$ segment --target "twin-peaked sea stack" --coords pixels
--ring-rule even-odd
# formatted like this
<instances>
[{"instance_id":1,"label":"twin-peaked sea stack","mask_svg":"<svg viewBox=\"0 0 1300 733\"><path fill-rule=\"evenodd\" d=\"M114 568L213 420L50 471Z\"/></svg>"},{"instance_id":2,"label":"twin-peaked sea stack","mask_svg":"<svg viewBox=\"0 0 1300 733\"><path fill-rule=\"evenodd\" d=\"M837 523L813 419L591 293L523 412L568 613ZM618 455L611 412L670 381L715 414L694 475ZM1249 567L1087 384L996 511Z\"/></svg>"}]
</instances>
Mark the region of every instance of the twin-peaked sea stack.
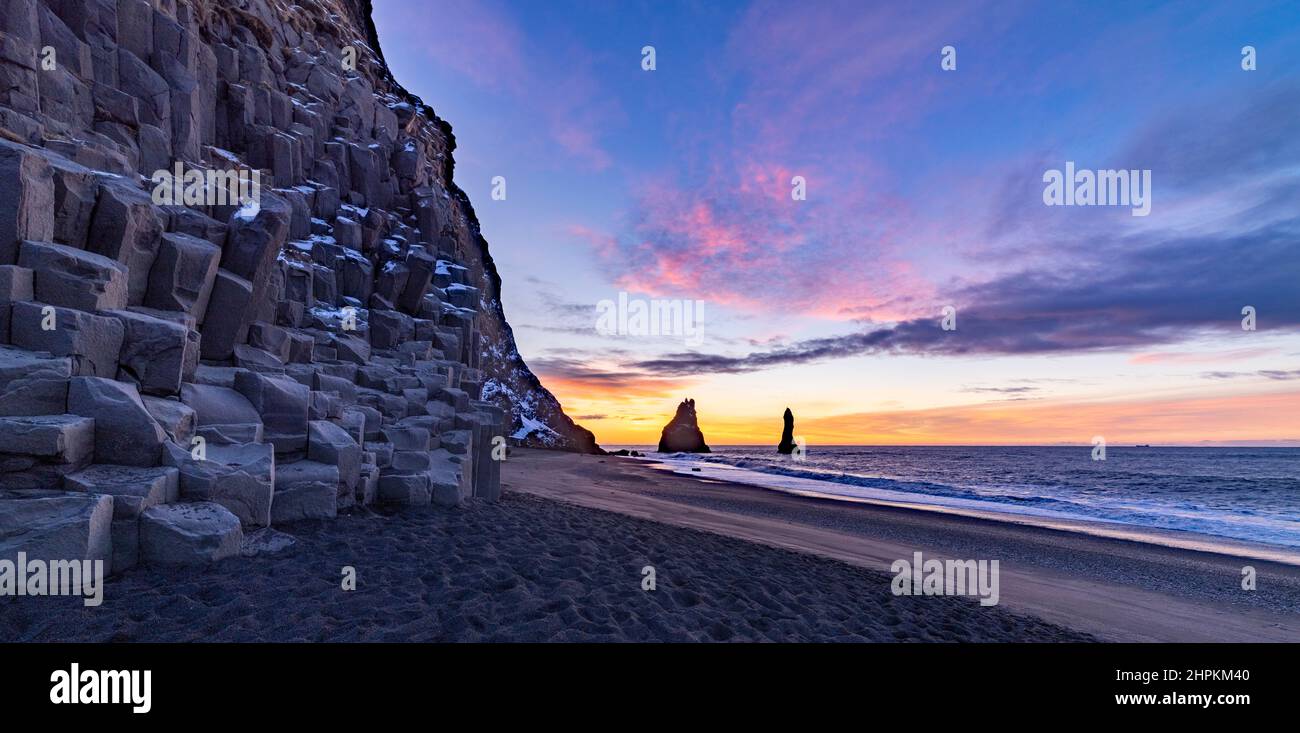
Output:
<instances>
[{"instance_id":1,"label":"twin-peaked sea stack","mask_svg":"<svg viewBox=\"0 0 1300 733\"><path fill-rule=\"evenodd\" d=\"M660 453L679 452L706 453L711 452L705 441L697 422L697 417L694 400L688 398L680 403L673 418L663 429L658 448Z\"/></svg>"},{"instance_id":2,"label":"twin-peaked sea stack","mask_svg":"<svg viewBox=\"0 0 1300 733\"><path fill-rule=\"evenodd\" d=\"M795 447L793 437L793 426L794 420L792 412L789 408L786 408L783 415L783 429L782 434L778 448L778 453L785 455L789 455L793 453Z\"/></svg>"}]
</instances>

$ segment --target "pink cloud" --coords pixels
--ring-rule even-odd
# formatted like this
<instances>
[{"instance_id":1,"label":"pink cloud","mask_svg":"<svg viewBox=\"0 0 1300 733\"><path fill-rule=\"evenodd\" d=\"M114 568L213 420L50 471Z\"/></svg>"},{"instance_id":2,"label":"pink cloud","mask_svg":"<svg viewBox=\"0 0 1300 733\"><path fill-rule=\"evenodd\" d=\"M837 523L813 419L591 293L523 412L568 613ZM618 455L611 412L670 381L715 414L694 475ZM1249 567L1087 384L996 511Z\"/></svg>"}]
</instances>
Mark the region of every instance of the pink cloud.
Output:
<instances>
[{"instance_id":1,"label":"pink cloud","mask_svg":"<svg viewBox=\"0 0 1300 733\"><path fill-rule=\"evenodd\" d=\"M1249 348L1215 352L1151 352L1136 354L1127 361L1134 364L1206 364L1223 363L1248 360L1280 353L1278 349L1272 348Z\"/></svg>"},{"instance_id":2,"label":"pink cloud","mask_svg":"<svg viewBox=\"0 0 1300 733\"><path fill-rule=\"evenodd\" d=\"M926 76L899 72L900 67L916 69L921 58L932 58L937 69L939 51L980 8L974 5L923 13L905 7L759 2L742 15L715 70L723 86L742 90L725 108L726 125L680 126L689 169L642 184L631 211L601 253L602 263L622 287L715 301L752 311L779 311L836 319L901 320L934 311L938 288L924 253L967 234L952 232L918 212L889 172L897 165L880 146L892 126L910 123L925 114L938 91ZM792 177L806 179L807 201L791 200Z\"/></svg>"},{"instance_id":3,"label":"pink cloud","mask_svg":"<svg viewBox=\"0 0 1300 733\"><path fill-rule=\"evenodd\" d=\"M698 298L750 311L780 311L843 320L866 317L877 320L899 320L932 310L928 298L933 288L904 256L914 227L909 220L909 207L901 200L860 186L837 186L814 168L805 168L810 197L805 202L791 199L791 166L752 159L739 163L734 172L719 167L700 185L686 186L663 178L646 184L637 194L633 217L619 234L598 236L585 232L596 254L620 287L653 295ZM852 212L878 212L869 219L853 216Z\"/></svg>"}]
</instances>

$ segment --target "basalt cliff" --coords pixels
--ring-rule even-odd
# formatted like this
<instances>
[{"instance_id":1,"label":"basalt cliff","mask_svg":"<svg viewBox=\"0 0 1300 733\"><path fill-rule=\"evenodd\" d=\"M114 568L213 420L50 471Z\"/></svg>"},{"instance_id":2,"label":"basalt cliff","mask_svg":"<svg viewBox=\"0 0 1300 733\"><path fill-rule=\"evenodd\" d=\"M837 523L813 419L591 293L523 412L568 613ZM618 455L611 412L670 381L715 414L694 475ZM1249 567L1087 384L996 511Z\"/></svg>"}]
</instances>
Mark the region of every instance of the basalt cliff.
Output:
<instances>
[{"instance_id":1,"label":"basalt cliff","mask_svg":"<svg viewBox=\"0 0 1300 733\"><path fill-rule=\"evenodd\" d=\"M455 184L452 128L390 76L364 0L0 0L0 553L105 559L118 571L133 564L202 562L233 553L245 532L372 502L458 504L471 495L494 499L507 443L598 452L592 434L573 423L522 360L500 302L502 284L468 198Z\"/></svg>"}]
</instances>

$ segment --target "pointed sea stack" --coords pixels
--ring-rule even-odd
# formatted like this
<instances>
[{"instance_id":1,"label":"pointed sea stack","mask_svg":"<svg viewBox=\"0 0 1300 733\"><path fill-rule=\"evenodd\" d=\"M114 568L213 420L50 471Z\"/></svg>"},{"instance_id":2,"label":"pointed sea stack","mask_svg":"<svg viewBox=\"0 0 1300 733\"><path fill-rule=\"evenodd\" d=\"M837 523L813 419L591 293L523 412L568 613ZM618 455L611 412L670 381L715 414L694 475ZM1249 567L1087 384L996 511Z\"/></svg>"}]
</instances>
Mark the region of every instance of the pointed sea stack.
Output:
<instances>
[{"instance_id":1,"label":"pointed sea stack","mask_svg":"<svg viewBox=\"0 0 1300 733\"><path fill-rule=\"evenodd\" d=\"M783 415L783 427L782 434L778 448L778 453L785 455L789 455L793 453L794 449L793 432L793 426L794 420L792 412L789 408L786 408Z\"/></svg>"},{"instance_id":2,"label":"pointed sea stack","mask_svg":"<svg viewBox=\"0 0 1300 733\"><path fill-rule=\"evenodd\" d=\"M663 429L658 449L662 453L680 452L711 453L698 426L694 400L688 398L679 404L675 416Z\"/></svg>"}]
</instances>

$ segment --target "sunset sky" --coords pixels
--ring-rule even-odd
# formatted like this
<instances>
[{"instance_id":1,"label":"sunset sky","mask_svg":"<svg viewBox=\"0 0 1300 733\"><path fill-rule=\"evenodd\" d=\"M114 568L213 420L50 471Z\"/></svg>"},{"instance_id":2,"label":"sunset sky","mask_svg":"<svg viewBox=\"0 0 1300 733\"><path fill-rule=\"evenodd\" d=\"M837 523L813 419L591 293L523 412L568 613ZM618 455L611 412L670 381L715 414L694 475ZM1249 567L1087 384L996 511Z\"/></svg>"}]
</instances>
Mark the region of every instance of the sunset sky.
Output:
<instances>
[{"instance_id":1,"label":"sunset sky","mask_svg":"<svg viewBox=\"0 0 1300 733\"><path fill-rule=\"evenodd\" d=\"M1300 3L1142 3L607 2L603 3L381 0L374 14L385 56L397 79L454 126L457 183L471 196L503 281L503 304L524 358L570 414L606 445L654 443L681 398L694 397L710 444L775 443L787 405L808 444L911 444L1088 443L1095 434L1114 444L1300 443ZM1135 218L1127 207L1047 207L1042 174L1068 162L1087 169L1151 169L1152 213ZM598 302L627 297L703 301L702 340L597 333ZM941 48L956 48L957 70L940 70ZM941 308L956 307L957 330L940 329ZM1243 71L1241 48L1257 49L1257 71ZM791 200L792 176L807 180L807 199ZM506 201L491 200L493 176L506 178ZM1257 309L1257 331L1242 330L1244 306ZM656 70L642 70L642 47L655 46Z\"/></svg>"}]
</instances>

